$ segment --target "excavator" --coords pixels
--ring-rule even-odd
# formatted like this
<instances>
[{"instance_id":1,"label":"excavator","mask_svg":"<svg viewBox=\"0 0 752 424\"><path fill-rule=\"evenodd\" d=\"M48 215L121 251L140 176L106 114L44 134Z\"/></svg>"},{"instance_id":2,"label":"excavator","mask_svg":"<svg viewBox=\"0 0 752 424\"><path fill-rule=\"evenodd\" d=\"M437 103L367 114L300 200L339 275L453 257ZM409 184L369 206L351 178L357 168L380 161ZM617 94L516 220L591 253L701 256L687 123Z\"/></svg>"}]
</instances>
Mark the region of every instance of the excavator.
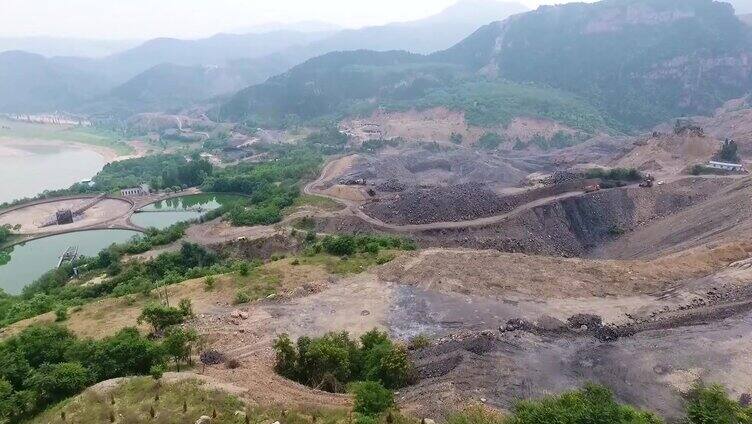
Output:
<instances>
[{"instance_id":1,"label":"excavator","mask_svg":"<svg viewBox=\"0 0 752 424\"><path fill-rule=\"evenodd\" d=\"M646 188L652 188L654 184L655 180L655 179L652 175L648 174L639 185L639 187Z\"/></svg>"}]
</instances>

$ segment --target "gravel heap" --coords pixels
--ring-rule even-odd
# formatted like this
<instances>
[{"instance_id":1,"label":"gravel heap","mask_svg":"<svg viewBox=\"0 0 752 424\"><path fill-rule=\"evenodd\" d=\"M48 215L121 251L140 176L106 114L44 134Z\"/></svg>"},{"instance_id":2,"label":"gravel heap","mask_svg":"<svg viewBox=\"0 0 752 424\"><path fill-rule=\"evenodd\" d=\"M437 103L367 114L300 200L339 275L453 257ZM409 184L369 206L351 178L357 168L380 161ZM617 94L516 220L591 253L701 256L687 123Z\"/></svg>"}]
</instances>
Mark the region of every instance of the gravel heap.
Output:
<instances>
[{"instance_id":1,"label":"gravel heap","mask_svg":"<svg viewBox=\"0 0 752 424\"><path fill-rule=\"evenodd\" d=\"M413 189L405 192L392 202L381 202L369 204L366 208L366 213L383 221L400 225L411 224L423 224L437 222L449 222L469 220L506 213L514 209L521 203L519 198L513 196L501 197L481 184L477 183L467 183L450 186L425 189Z\"/></svg>"}]
</instances>

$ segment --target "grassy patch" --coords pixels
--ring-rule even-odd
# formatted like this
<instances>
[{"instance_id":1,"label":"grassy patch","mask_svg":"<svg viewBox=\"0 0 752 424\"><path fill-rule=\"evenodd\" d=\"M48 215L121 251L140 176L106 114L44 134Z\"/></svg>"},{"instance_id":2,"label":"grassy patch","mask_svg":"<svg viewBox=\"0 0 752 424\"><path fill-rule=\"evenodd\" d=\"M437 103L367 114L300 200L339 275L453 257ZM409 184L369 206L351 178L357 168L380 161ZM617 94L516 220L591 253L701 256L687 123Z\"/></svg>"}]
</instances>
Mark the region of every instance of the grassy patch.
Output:
<instances>
[{"instance_id":1,"label":"grassy patch","mask_svg":"<svg viewBox=\"0 0 752 424\"><path fill-rule=\"evenodd\" d=\"M295 199L291 207L290 207L284 212L288 213L305 206L310 206L327 211L335 211L343 209L343 205L331 199L321 196L304 194Z\"/></svg>"},{"instance_id":2,"label":"grassy patch","mask_svg":"<svg viewBox=\"0 0 752 424\"><path fill-rule=\"evenodd\" d=\"M222 392L205 388L197 381L187 381L165 384L160 384L151 377L134 378L114 389L112 397L89 390L79 397L62 403L30 421L30 423L39 423L58 422L61 417L61 411L65 411L66 423L102 423L111 422L110 418L113 414L117 423L140 423L144 422L167 423L193 423L202 415L212 416L215 410L218 418L211 421L218 423L237 423L235 411L244 411L245 405L235 397ZM154 419L149 415L153 407ZM186 411L182 410L185 401Z\"/></svg>"},{"instance_id":3,"label":"grassy patch","mask_svg":"<svg viewBox=\"0 0 752 424\"><path fill-rule=\"evenodd\" d=\"M105 130L89 127L69 127L32 123L4 120L0 120L5 128L0 129L0 137L13 137L42 140L75 142L110 148L117 152L118 155L127 155L133 152L132 147L118 139L114 133Z\"/></svg>"},{"instance_id":4,"label":"grassy patch","mask_svg":"<svg viewBox=\"0 0 752 424\"><path fill-rule=\"evenodd\" d=\"M324 254L318 254L310 256L303 256L298 259L301 265L307 265L322 266L330 273L340 275L346 275L362 273L375 266L389 262L395 258L395 253L382 251L378 253L360 253L349 256L345 256L341 257Z\"/></svg>"},{"instance_id":5,"label":"grassy patch","mask_svg":"<svg viewBox=\"0 0 752 424\"><path fill-rule=\"evenodd\" d=\"M170 383L159 383L151 378L143 377L131 379L113 390L112 396L88 391L76 398L63 402L28 422L32 424L43 424L61 422L61 412L65 412L66 423L109 423L111 414L115 415L117 423L132 424L148 422L155 423L193 424L203 415L211 417L216 410L216 417L210 422L218 424L240 423L244 422L243 414L248 414L251 423L273 422L285 417L285 422L295 424L315 423L330 424L347 422L348 412L343 410L308 408L304 412L289 408L263 407L248 407L236 397L225 392L211 389L197 379ZM156 416L151 418L152 407ZM154 399L159 393L159 400Z\"/></svg>"},{"instance_id":6,"label":"grassy patch","mask_svg":"<svg viewBox=\"0 0 752 424\"><path fill-rule=\"evenodd\" d=\"M260 300L276 293L277 289L281 282L281 277L279 273L273 270L270 270L264 267L254 268L247 276L238 276L236 279L237 291L235 296L234 303L238 304L245 303L252 301Z\"/></svg>"}]
</instances>

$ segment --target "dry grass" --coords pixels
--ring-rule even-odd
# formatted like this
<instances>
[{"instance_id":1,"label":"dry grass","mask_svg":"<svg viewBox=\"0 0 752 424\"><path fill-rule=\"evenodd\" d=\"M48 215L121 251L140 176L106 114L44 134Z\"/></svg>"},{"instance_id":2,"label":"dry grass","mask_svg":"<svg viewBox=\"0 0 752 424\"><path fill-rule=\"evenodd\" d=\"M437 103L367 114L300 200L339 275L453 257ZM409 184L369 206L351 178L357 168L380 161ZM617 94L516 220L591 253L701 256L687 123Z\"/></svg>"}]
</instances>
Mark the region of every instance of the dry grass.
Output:
<instances>
[{"instance_id":1,"label":"dry grass","mask_svg":"<svg viewBox=\"0 0 752 424\"><path fill-rule=\"evenodd\" d=\"M164 288L171 304L177 304L181 298L191 299L195 314L209 313L219 304L231 304L238 290L247 290L258 295L250 300L263 298L272 293L286 295L303 285L325 282L329 275L322 264L299 266L291 266L292 258L269 263L251 271L249 275L245 277L234 274L215 276L214 288L207 291L204 278L190 280ZM137 326L137 319L144 305L159 298L160 293L152 292L152 296L132 295L115 298L107 298L69 310L69 319L60 323L79 337L99 339L113 335L123 328ZM49 313L17 322L5 328L0 338L8 337L18 333L30 325L52 323L55 319L54 313ZM147 326L141 326L142 330L147 331Z\"/></svg>"},{"instance_id":2,"label":"dry grass","mask_svg":"<svg viewBox=\"0 0 752 424\"><path fill-rule=\"evenodd\" d=\"M291 408L249 406L240 398L216 387L194 379L176 381L157 381L148 377L138 377L129 379L108 389L102 390L93 388L70 400L57 405L29 422L31 424L62 423L61 412L65 413L66 423L71 424L109 423L113 415L117 424L132 424L148 422L166 424L194 424L199 417L217 415L210 421L217 424L243 423L246 413L252 423L269 423L280 420L290 424L322 423L326 424L345 423L349 417L347 411L339 409L322 409L318 408L302 410ZM153 409L154 417L150 417Z\"/></svg>"}]
</instances>

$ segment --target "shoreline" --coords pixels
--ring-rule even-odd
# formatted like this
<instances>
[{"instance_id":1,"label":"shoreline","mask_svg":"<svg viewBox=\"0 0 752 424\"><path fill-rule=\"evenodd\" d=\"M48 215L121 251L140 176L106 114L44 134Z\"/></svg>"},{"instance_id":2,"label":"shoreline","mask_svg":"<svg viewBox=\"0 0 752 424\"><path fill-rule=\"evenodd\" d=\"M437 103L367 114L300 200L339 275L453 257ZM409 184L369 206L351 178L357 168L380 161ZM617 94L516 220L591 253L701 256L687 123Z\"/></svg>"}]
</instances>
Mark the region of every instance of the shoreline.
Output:
<instances>
[{"instance_id":1,"label":"shoreline","mask_svg":"<svg viewBox=\"0 0 752 424\"><path fill-rule=\"evenodd\" d=\"M0 153L4 150L23 150L24 146L45 147L57 147L64 148L66 147L91 151L101 156L106 164L132 158L143 156L142 152L136 150L134 154L130 155L121 155L114 149L109 147L75 141L69 141L49 139L30 138L14 136L0 136Z\"/></svg>"}]
</instances>

